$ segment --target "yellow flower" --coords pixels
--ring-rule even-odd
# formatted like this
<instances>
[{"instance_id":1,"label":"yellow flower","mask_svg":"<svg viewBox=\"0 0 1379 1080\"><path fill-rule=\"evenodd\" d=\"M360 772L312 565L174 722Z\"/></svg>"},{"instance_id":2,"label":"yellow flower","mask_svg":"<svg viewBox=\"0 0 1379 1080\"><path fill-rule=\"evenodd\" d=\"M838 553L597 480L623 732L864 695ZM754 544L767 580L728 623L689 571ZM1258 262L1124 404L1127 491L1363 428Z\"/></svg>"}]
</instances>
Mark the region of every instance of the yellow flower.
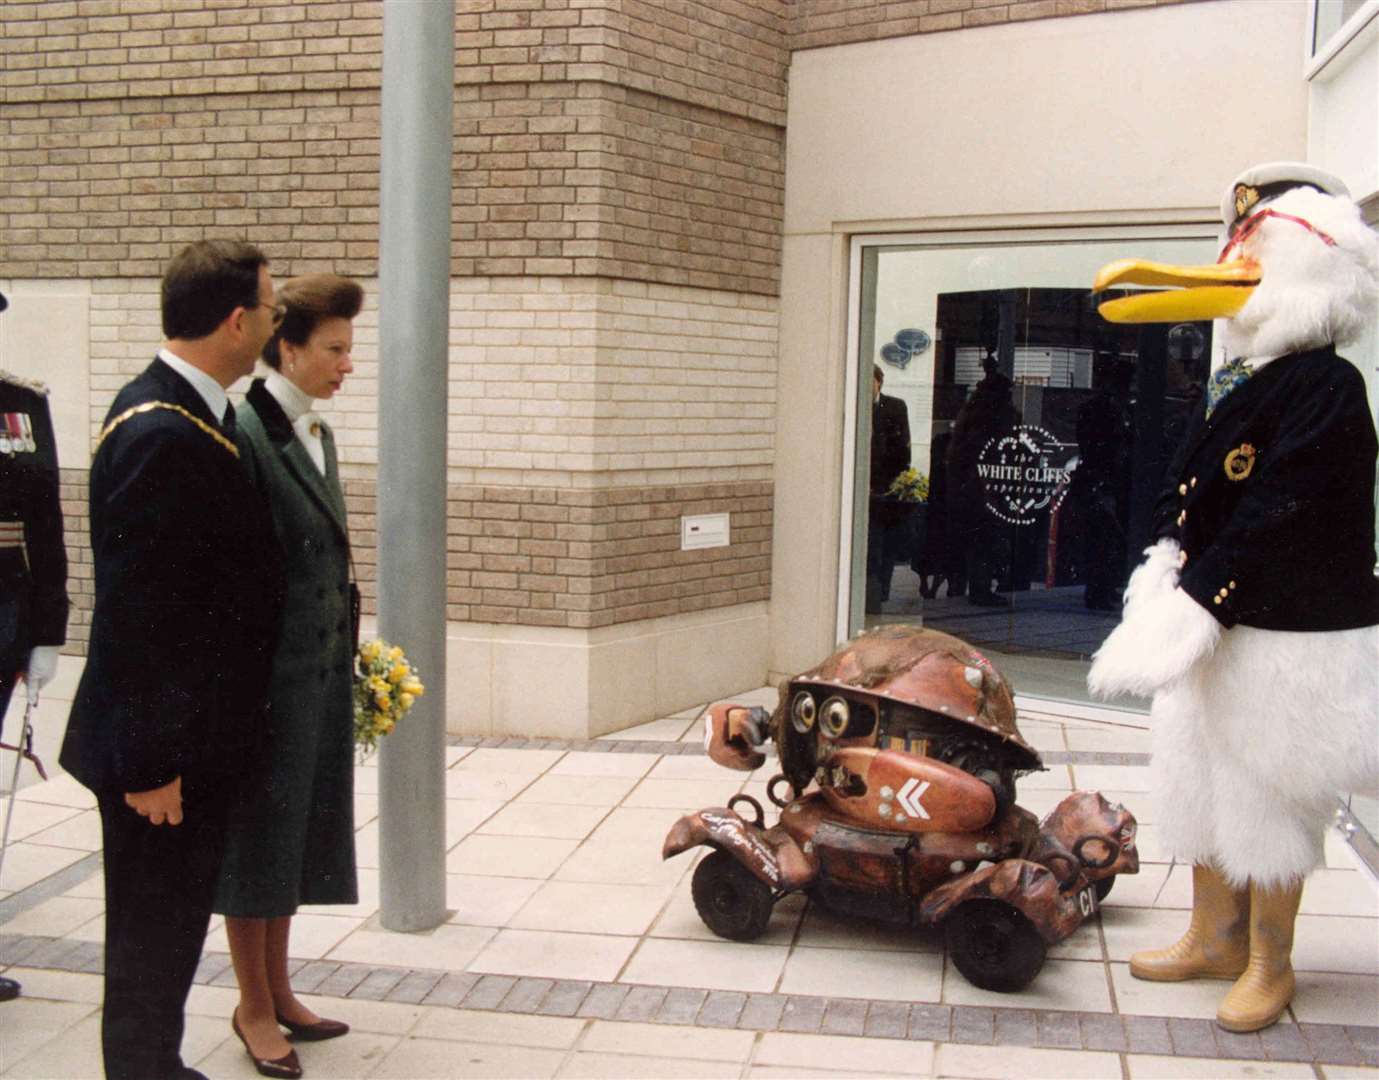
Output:
<instances>
[{"instance_id":1,"label":"yellow flower","mask_svg":"<svg viewBox=\"0 0 1379 1080\"><path fill-rule=\"evenodd\" d=\"M388 654L388 659L391 661L397 661L403 658L403 650L397 646L390 647Z\"/></svg>"},{"instance_id":2,"label":"yellow flower","mask_svg":"<svg viewBox=\"0 0 1379 1080\"><path fill-rule=\"evenodd\" d=\"M410 674L410 666L405 662L401 662L393 665L388 672L388 679L391 683L396 684Z\"/></svg>"},{"instance_id":3,"label":"yellow flower","mask_svg":"<svg viewBox=\"0 0 1379 1080\"><path fill-rule=\"evenodd\" d=\"M374 698L376 706L381 710L389 709L391 705L391 699L388 691L381 691L376 693Z\"/></svg>"},{"instance_id":4,"label":"yellow flower","mask_svg":"<svg viewBox=\"0 0 1379 1080\"><path fill-rule=\"evenodd\" d=\"M374 675L369 677L368 682L369 688L376 693L386 692L388 689L388 683L380 676Z\"/></svg>"},{"instance_id":5,"label":"yellow flower","mask_svg":"<svg viewBox=\"0 0 1379 1080\"><path fill-rule=\"evenodd\" d=\"M393 720L388 720L381 725L380 734L387 734L391 732L395 726Z\"/></svg>"},{"instance_id":6,"label":"yellow flower","mask_svg":"<svg viewBox=\"0 0 1379 1080\"><path fill-rule=\"evenodd\" d=\"M360 647L360 656L366 663L371 664L378 659L381 648L380 643L376 640L367 642Z\"/></svg>"},{"instance_id":7,"label":"yellow flower","mask_svg":"<svg viewBox=\"0 0 1379 1080\"><path fill-rule=\"evenodd\" d=\"M403 691L398 698L398 705L404 710L410 709L414 702L414 696L410 693Z\"/></svg>"},{"instance_id":8,"label":"yellow flower","mask_svg":"<svg viewBox=\"0 0 1379 1080\"><path fill-rule=\"evenodd\" d=\"M409 678L401 683L400 688L402 691L415 697L423 696L425 689L422 683L414 678Z\"/></svg>"}]
</instances>

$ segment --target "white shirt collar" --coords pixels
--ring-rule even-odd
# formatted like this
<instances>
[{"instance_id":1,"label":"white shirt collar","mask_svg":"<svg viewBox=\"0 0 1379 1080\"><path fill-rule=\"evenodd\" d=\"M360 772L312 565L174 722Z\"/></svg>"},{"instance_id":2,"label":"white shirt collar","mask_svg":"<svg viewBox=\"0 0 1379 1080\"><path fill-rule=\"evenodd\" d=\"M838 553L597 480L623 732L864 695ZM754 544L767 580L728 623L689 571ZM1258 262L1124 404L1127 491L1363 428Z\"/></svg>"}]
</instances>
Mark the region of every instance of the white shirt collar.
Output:
<instances>
[{"instance_id":1,"label":"white shirt collar","mask_svg":"<svg viewBox=\"0 0 1379 1080\"><path fill-rule=\"evenodd\" d=\"M218 424L222 421L229 404L228 397L225 390L213 377L164 348L159 348L158 358L187 380L204 401Z\"/></svg>"},{"instance_id":2,"label":"white shirt collar","mask_svg":"<svg viewBox=\"0 0 1379 1080\"><path fill-rule=\"evenodd\" d=\"M283 409L290 421L294 423L311 410L314 399L295 385L278 371L271 371L265 381L265 387Z\"/></svg>"}]
</instances>

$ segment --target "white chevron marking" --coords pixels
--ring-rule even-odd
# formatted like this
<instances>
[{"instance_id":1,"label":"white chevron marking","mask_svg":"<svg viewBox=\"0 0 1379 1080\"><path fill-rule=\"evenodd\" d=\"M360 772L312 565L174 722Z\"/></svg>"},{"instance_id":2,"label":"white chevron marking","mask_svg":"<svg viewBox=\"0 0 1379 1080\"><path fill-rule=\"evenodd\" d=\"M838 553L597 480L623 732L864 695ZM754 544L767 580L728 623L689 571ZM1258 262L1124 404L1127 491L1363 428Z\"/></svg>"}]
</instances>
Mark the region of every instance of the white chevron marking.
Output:
<instances>
[{"instance_id":1,"label":"white chevron marking","mask_svg":"<svg viewBox=\"0 0 1379 1080\"><path fill-rule=\"evenodd\" d=\"M920 802L921 797L930 785L928 781L921 783L915 778L909 778L900 790L897 796L897 800L906 811L913 816L928 820L930 815Z\"/></svg>"}]
</instances>

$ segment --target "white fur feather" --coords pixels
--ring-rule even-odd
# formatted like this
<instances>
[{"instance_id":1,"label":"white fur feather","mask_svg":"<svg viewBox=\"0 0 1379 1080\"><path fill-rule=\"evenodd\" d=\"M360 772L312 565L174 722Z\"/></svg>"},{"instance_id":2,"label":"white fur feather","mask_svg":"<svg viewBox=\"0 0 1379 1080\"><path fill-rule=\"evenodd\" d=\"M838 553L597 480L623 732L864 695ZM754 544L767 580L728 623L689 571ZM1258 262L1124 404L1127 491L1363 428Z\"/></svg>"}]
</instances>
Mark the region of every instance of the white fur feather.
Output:
<instances>
[{"instance_id":1,"label":"white fur feather","mask_svg":"<svg viewBox=\"0 0 1379 1080\"><path fill-rule=\"evenodd\" d=\"M1331 343L1343 345L1356 338L1374 318L1379 298L1379 238L1365 225L1355 203L1298 187L1267 204L1270 209L1304 220L1336 241L1334 248L1297 222L1275 218L1266 220L1244 244L1242 254L1262 265L1261 281L1242 310L1224 324L1226 357L1274 357Z\"/></svg>"},{"instance_id":2,"label":"white fur feather","mask_svg":"<svg viewBox=\"0 0 1379 1080\"><path fill-rule=\"evenodd\" d=\"M1323 835L1342 792L1379 793L1379 734L1375 725L1379 698L1379 626L1332 632L1282 632L1237 626L1223 634L1217 650L1179 683L1155 696L1151 717L1157 824L1162 844L1180 862L1213 862L1238 885L1250 878L1268 886L1302 877L1321 861Z\"/></svg>"},{"instance_id":3,"label":"white fur feather","mask_svg":"<svg viewBox=\"0 0 1379 1080\"><path fill-rule=\"evenodd\" d=\"M1178 587L1178 546L1173 540L1163 540L1146 551L1147 559L1132 575L1126 593L1126 602L1122 621L1095 654L1088 678L1089 689L1099 699L1134 693L1146 697L1179 681L1214 649L1220 634L1220 624Z\"/></svg>"}]
</instances>

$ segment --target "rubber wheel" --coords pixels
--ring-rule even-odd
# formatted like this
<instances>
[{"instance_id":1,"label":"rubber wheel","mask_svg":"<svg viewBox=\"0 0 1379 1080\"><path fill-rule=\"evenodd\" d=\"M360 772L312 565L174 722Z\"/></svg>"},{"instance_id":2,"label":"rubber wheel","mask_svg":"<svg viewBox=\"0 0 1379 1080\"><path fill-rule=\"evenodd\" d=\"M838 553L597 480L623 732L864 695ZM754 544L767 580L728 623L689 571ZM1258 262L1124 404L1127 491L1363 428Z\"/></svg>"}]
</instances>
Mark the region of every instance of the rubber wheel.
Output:
<instances>
[{"instance_id":1,"label":"rubber wheel","mask_svg":"<svg viewBox=\"0 0 1379 1080\"><path fill-rule=\"evenodd\" d=\"M774 902L771 890L731 856L720 850L715 850L699 863L692 878L692 895L696 909L709 929L721 937L739 941L748 941L759 937L767 928Z\"/></svg>"},{"instance_id":2,"label":"rubber wheel","mask_svg":"<svg viewBox=\"0 0 1379 1080\"><path fill-rule=\"evenodd\" d=\"M976 987L997 992L1014 992L1024 989L1041 970L1047 947L1030 920L1009 904L995 899L970 900L960 905L949 915L944 924L948 952L958 970Z\"/></svg>"},{"instance_id":3,"label":"rubber wheel","mask_svg":"<svg viewBox=\"0 0 1379 1080\"><path fill-rule=\"evenodd\" d=\"M1111 891L1115 881L1115 876L1101 879L1094 883L1095 892L1098 902L1104 901Z\"/></svg>"}]
</instances>

